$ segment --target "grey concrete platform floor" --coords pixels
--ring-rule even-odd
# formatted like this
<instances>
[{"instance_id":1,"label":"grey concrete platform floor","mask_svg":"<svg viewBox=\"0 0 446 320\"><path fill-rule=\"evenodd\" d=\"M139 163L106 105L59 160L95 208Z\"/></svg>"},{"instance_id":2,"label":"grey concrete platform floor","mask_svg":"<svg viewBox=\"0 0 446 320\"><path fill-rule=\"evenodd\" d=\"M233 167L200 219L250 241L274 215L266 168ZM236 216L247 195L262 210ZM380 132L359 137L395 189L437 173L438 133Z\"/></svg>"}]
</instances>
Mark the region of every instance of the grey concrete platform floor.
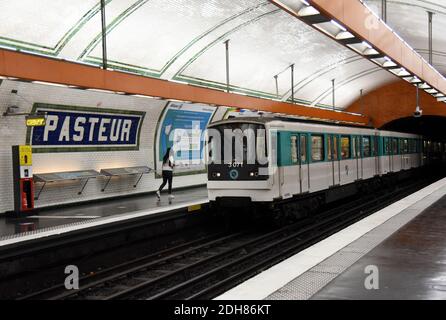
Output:
<instances>
[{"instance_id":1,"label":"grey concrete platform floor","mask_svg":"<svg viewBox=\"0 0 446 320\"><path fill-rule=\"evenodd\" d=\"M43 210L37 214L23 217L12 217L0 216L0 237L2 237L36 230L50 228L88 220L89 221L105 217L128 214L144 210L148 211L165 208L166 212L172 207L193 201L197 201L202 199L207 198L207 190L204 185L199 187L190 188L174 191L175 197L171 205L168 201L167 194L163 194L161 201L157 201L155 194L135 196L124 198L112 199L103 201L53 209L47 209Z\"/></svg>"}]
</instances>

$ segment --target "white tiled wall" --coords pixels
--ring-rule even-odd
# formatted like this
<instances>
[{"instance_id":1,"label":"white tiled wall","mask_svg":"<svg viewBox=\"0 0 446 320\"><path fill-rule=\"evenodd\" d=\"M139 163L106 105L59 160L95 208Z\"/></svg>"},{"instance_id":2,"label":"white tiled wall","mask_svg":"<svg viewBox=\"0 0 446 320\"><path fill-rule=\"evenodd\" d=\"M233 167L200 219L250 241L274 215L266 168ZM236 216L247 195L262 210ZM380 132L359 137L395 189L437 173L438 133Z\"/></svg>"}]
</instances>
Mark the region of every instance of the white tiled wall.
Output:
<instances>
[{"instance_id":1,"label":"white tiled wall","mask_svg":"<svg viewBox=\"0 0 446 320\"><path fill-rule=\"evenodd\" d=\"M4 117L3 114L8 106L18 106L21 112L29 112L34 103L43 103L102 108L109 108L122 110L145 111L146 115L141 132L140 151L45 153L33 154L33 172L38 173L92 169L99 170L105 168L137 166L147 165L153 167L154 156L153 149L157 121L167 101L108 93L7 80L3 80L0 87L0 213L13 210L13 195L11 146L25 144L26 134L24 116ZM102 178L90 180L83 194L78 195L81 186L79 181L71 181L60 183L48 184L36 203L36 207L40 207L110 197L127 194L144 192L156 190L160 182L152 173L143 177L137 188L133 188L136 177L114 178L105 192L101 192L102 186L106 181ZM175 177L174 187L204 184L206 181L206 174ZM10 92L17 89L17 94Z\"/></svg>"}]
</instances>

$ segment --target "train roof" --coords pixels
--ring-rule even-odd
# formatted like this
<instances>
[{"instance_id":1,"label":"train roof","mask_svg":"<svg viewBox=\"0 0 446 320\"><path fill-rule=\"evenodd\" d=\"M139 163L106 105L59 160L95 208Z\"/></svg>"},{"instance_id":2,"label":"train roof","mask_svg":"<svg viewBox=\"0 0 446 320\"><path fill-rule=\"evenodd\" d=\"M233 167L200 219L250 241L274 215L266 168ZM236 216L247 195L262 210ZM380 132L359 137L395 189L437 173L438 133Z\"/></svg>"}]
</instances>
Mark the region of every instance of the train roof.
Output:
<instances>
[{"instance_id":1,"label":"train roof","mask_svg":"<svg viewBox=\"0 0 446 320\"><path fill-rule=\"evenodd\" d=\"M352 127L366 129L375 129L370 126L365 126L356 124L344 123L329 121L305 119L293 118L284 117L276 116L271 117L265 116L260 116L258 117L235 117L227 119L217 121L210 124L209 127L218 126L216 125L227 123L231 123L244 122L251 123L264 124L275 121L281 121L291 123L302 123L311 124L328 125L342 127Z\"/></svg>"},{"instance_id":2,"label":"train roof","mask_svg":"<svg viewBox=\"0 0 446 320\"><path fill-rule=\"evenodd\" d=\"M341 128L354 128L366 130L375 130L376 128L369 126L365 126L352 124L313 120L291 118L276 116L260 116L258 117L235 117L223 120L217 121L212 123L207 127L211 128L222 124L229 123L238 123L240 122L258 124L265 124L276 121L280 121L290 123L297 123L317 125L330 126ZM380 132L385 133L391 134L414 135L420 136L416 134L385 130L379 130Z\"/></svg>"}]
</instances>

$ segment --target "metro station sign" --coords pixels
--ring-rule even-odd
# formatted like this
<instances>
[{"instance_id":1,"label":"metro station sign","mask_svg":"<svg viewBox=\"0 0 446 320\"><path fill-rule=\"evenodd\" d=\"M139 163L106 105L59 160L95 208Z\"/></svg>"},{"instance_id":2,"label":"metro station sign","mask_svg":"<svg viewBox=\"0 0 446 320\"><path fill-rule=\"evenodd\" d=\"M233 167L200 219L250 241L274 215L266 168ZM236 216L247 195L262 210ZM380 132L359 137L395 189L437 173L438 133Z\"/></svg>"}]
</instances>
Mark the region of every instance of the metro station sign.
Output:
<instances>
[{"instance_id":1,"label":"metro station sign","mask_svg":"<svg viewBox=\"0 0 446 320\"><path fill-rule=\"evenodd\" d=\"M105 151L116 151L139 150L139 144L140 134L145 112L96 108L42 104L36 103L33 107L33 113L46 113L46 120L44 126L34 126L28 128L27 143L31 145L34 152L72 152Z\"/></svg>"}]
</instances>

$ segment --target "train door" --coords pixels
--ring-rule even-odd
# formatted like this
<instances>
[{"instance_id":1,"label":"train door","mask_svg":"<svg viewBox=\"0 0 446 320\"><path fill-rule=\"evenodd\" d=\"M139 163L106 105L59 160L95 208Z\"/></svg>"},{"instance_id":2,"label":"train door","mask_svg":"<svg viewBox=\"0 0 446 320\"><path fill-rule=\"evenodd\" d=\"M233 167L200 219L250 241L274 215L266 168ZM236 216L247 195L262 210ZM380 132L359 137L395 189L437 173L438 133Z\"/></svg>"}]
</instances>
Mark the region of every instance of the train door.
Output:
<instances>
[{"instance_id":1,"label":"train door","mask_svg":"<svg viewBox=\"0 0 446 320\"><path fill-rule=\"evenodd\" d=\"M310 168L308 148L308 134L299 134L298 152L300 156L299 159L299 167L300 187L301 193L309 192L310 188Z\"/></svg>"},{"instance_id":2,"label":"train door","mask_svg":"<svg viewBox=\"0 0 446 320\"><path fill-rule=\"evenodd\" d=\"M372 149L374 160L375 160L374 163L375 168L374 169L374 174L375 176L380 174L380 168L379 149L379 136L373 136L373 141L372 146L373 144L373 151Z\"/></svg>"},{"instance_id":3,"label":"train door","mask_svg":"<svg viewBox=\"0 0 446 320\"><path fill-rule=\"evenodd\" d=\"M288 197L295 194L305 193L309 191L309 166L307 149L308 151L308 138L307 134L299 134L297 133L290 136L291 146L290 153L291 151L291 163L283 168L281 177L285 182L281 182L281 191L284 197ZM285 153L283 156L286 157Z\"/></svg>"},{"instance_id":4,"label":"train door","mask_svg":"<svg viewBox=\"0 0 446 320\"><path fill-rule=\"evenodd\" d=\"M388 137L387 136L384 140L385 146L384 145L385 151L385 155L387 155L388 161L388 172L392 172L392 138Z\"/></svg>"},{"instance_id":5,"label":"train door","mask_svg":"<svg viewBox=\"0 0 446 320\"><path fill-rule=\"evenodd\" d=\"M394 138L389 138L390 149L389 150L389 170L390 172L394 172Z\"/></svg>"},{"instance_id":6,"label":"train door","mask_svg":"<svg viewBox=\"0 0 446 320\"><path fill-rule=\"evenodd\" d=\"M355 159L356 159L356 180L358 180L362 179L362 167L361 148L361 137L359 136L355 136L354 138L354 142L353 146L354 152L353 154Z\"/></svg>"},{"instance_id":7,"label":"train door","mask_svg":"<svg viewBox=\"0 0 446 320\"><path fill-rule=\"evenodd\" d=\"M401 170L405 170L406 169L407 157L407 139L400 139L400 146L401 164Z\"/></svg>"},{"instance_id":8,"label":"train door","mask_svg":"<svg viewBox=\"0 0 446 320\"><path fill-rule=\"evenodd\" d=\"M404 139L404 158L403 169L406 170L411 168L410 155L410 139Z\"/></svg>"},{"instance_id":9,"label":"train door","mask_svg":"<svg viewBox=\"0 0 446 320\"><path fill-rule=\"evenodd\" d=\"M330 134L327 141L328 143L328 159L331 163L331 174L330 185L332 186L336 186L340 185L340 168L339 145L339 136Z\"/></svg>"},{"instance_id":10,"label":"train door","mask_svg":"<svg viewBox=\"0 0 446 320\"><path fill-rule=\"evenodd\" d=\"M355 167L356 161L353 150L354 148L354 141L352 137L348 135L344 135L340 137L340 156L341 174L341 178L340 182L342 185L354 182L356 179L356 171Z\"/></svg>"},{"instance_id":11,"label":"train door","mask_svg":"<svg viewBox=\"0 0 446 320\"><path fill-rule=\"evenodd\" d=\"M398 138L392 138L392 146L391 155L392 153L391 160L391 170L392 172L396 172L399 171L398 168Z\"/></svg>"},{"instance_id":12,"label":"train door","mask_svg":"<svg viewBox=\"0 0 446 320\"><path fill-rule=\"evenodd\" d=\"M281 133L280 134L280 145L279 143L280 150L279 155L280 153L279 171L280 175L280 193L283 199L287 199L292 197L297 194L300 194L299 182L300 178L299 171L299 158L298 147L299 143L298 134L292 134L288 132Z\"/></svg>"}]
</instances>

